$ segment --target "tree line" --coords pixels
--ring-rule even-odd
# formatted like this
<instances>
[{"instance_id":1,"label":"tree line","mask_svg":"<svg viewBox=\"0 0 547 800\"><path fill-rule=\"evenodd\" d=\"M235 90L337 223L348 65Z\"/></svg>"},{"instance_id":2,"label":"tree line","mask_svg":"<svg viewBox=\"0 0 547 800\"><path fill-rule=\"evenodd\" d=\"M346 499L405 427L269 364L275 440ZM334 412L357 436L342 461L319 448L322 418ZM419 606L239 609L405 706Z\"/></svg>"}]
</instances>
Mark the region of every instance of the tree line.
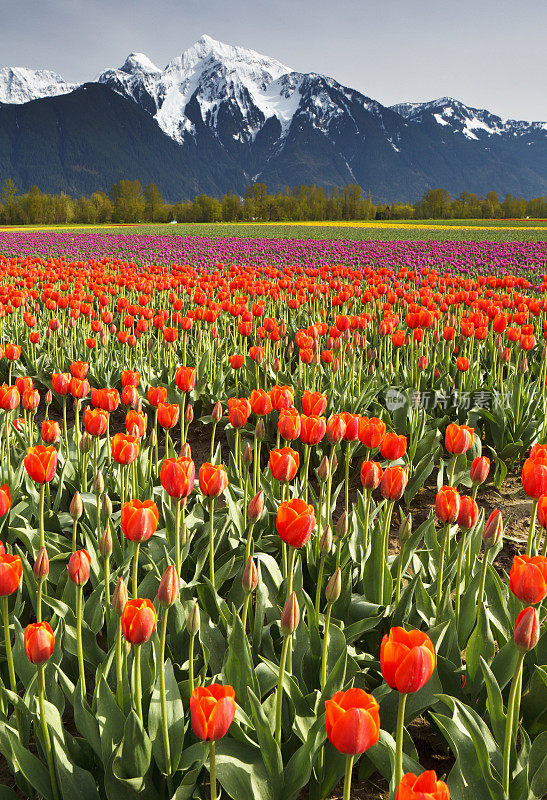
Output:
<instances>
[{"instance_id":1,"label":"tree line","mask_svg":"<svg viewBox=\"0 0 547 800\"><path fill-rule=\"evenodd\" d=\"M293 221L437 219L547 218L547 196L527 200L507 193L502 201L494 190L483 196L464 191L455 199L444 189L430 189L417 203L375 203L356 183L326 191L322 187L302 185L276 193L268 193L266 183L250 184L243 197L229 192L220 199L200 193L193 201L165 202L158 187L152 183L143 188L139 180L123 180L113 185L108 193L98 191L86 197L73 198L67 194L46 194L34 185L26 193L20 193L12 180L7 179L0 193L0 223L9 225L82 223L87 224L116 223L215 222Z\"/></svg>"}]
</instances>

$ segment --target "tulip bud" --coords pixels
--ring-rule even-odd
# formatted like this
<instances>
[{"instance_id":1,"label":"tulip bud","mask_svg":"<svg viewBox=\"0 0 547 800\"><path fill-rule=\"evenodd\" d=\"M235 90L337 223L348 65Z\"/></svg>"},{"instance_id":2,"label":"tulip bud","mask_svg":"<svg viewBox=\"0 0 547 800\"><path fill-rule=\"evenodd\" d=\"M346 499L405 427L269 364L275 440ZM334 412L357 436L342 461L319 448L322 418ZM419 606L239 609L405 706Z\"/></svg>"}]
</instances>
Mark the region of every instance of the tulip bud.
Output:
<instances>
[{"instance_id":1,"label":"tulip bud","mask_svg":"<svg viewBox=\"0 0 547 800\"><path fill-rule=\"evenodd\" d=\"M258 583L258 571L256 565L252 556L249 556L242 577L242 586L246 594L248 594L255 590Z\"/></svg>"},{"instance_id":2,"label":"tulip bud","mask_svg":"<svg viewBox=\"0 0 547 800\"><path fill-rule=\"evenodd\" d=\"M517 617L514 630L514 641L516 646L520 652L527 652L533 649L537 644L539 639L540 627L537 609L530 606L521 611Z\"/></svg>"},{"instance_id":3,"label":"tulip bud","mask_svg":"<svg viewBox=\"0 0 547 800\"><path fill-rule=\"evenodd\" d=\"M284 636L292 635L298 626L300 619L300 611L298 602L296 597L296 593L293 591L286 602L281 616L280 625L281 631Z\"/></svg>"},{"instance_id":4,"label":"tulip bud","mask_svg":"<svg viewBox=\"0 0 547 800\"><path fill-rule=\"evenodd\" d=\"M192 405L188 404L186 408L185 413L185 420L188 424L192 422L194 418L194 414Z\"/></svg>"},{"instance_id":5,"label":"tulip bud","mask_svg":"<svg viewBox=\"0 0 547 800\"><path fill-rule=\"evenodd\" d=\"M195 603L191 610L186 622L187 629L191 636L195 636L199 630L200 624L200 614L199 607L197 603Z\"/></svg>"},{"instance_id":6,"label":"tulip bud","mask_svg":"<svg viewBox=\"0 0 547 800\"><path fill-rule=\"evenodd\" d=\"M92 445L92 437L86 433L84 433L81 438L79 444L79 448L80 452L84 453L88 453L91 449Z\"/></svg>"},{"instance_id":7,"label":"tulip bud","mask_svg":"<svg viewBox=\"0 0 547 800\"><path fill-rule=\"evenodd\" d=\"M247 514L248 519L252 520L253 522L259 519L262 515L264 507L264 490L260 490L251 500L248 505Z\"/></svg>"},{"instance_id":8,"label":"tulip bud","mask_svg":"<svg viewBox=\"0 0 547 800\"><path fill-rule=\"evenodd\" d=\"M105 484L103 476L101 471L99 470L96 475L94 481L94 491L96 495L100 495L104 492Z\"/></svg>"},{"instance_id":9,"label":"tulip bud","mask_svg":"<svg viewBox=\"0 0 547 800\"><path fill-rule=\"evenodd\" d=\"M82 404L80 399L75 398L73 401L73 409L75 413L79 413L81 410Z\"/></svg>"},{"instance_id":10,"label":"tulip bud","mask_svg":"<svg viewBox=\"0 0 547 800\"><path fill-rule=\"evenodd\" d=\"M148 350L151 351L154 349L156 342L156 341L154 337L150 337L148 340L147 345Z\"/></svg>"},{"instance_id":11,"label":"tulip bud","mask_svg":"<svg viewBox=\"0 0 547 800\"><path fill-rule=\"evenodd\" d=\"M473 483L481 484L485 482L488 476L490 469L490 460L486 457L482 456L474 459L471 465L470 472L470 476Z\"/></svg>"},{"instance_id":12,"label":"tulip bud","mask_svg":"<svg viewBox=\"0 0 547 800\"><path fill-rule=\"evenodd\" d=\"M249 443L247 442L243 450L242 457L243 464L248 467L252 464L253 460L253 452L251 447Z\"/></svg>"},{"instance_id":13,"label":"tulip bud","mask_svg":"<svg viewBox=\"0 0 547 800\"><path fill-rule=\"evenodd\" d=\"M220 401L217 401L214 406L212 412L212 419L214 423L218 423L222 417L222 407Z\"/></svg>"},{"instance_id":14,"label":"tulip bud","mask_svg":"<svg viewBox=\"0 0 547 800\"><path fill-rule=\"evenodd\" d=\"M113 593L112 598L112 608L115 614L121 616L124 608L128 600L128 590L122 577L120 577Z\"/></svg>"},{"instance_id":15,"label":"tulip bud","mask_svg":"<svg viewBox=\"0 0 547 800\"><path fill-rule=\"evenodd\" d=\"M399 540L402 547L410 537L412 532L412 517L411 513L408 513L400 525L398 533Z\"/></svg>"},{"instance_id":16,"label":"tulip bud","mask_svg":"<svg viewBox=\"0 0 547 800\"><path fill-rule=\"evenodd\" d=\"M322 555L328 555L332 549L333 539L332 530L330 525L327 525L326 529L321 536L319 542L319 550Z\"/></svg>"},{"instance_id":17,"label":"tulip bud","mask_svg":"<svg viewBox=\"0 0 547 800\"><path fill-rule=\"evenodd\" d=\"M139 396L136 401L134 405L134 408L137 413L142 413L143 404L142 401L142 397Z\"/></svg>"},{"instance_id":18,"label":"tulip bud","mask_svg":"<svg viewBox=\"0 0 547 800\"><path fill-rule=\"evenodd\" d=\"M348 516L345 510L341 515L336 525L336 537L338 540L343 539L347 535L348 529Z\"/></svg>"},{"instance_id":19,"label":"tulip bud","mask_svg":"<svg viewBox=\"0 0 547 800\"><path fill-rule=\"evenodd\" d=\"M45 402L46 406L49 406L52 402L52 391L50 390L48 390L45 396Z\"/></svg>"},{"instance_id":20,"label":"tulip bud","mask_svg":"<svg viewBox=\"0 0 547 800\"><path fill-rule=\"evenodd\" d=\"M113 511L113 507L112 502L108 494L104 494L102 502L102 510L104 515L107 519L111 517Z\"/></svg>"},{"instance_id":21,"label":"tulip bud","mask_svg":"<svg viewBox=\"0 0 547 800\"><path fill-rule=\"evenodd\" d=\"M320 483L324 483L328 480L330 473L330 464L328 456L324 456L317 470L317 476Z\"/></svg>"},{"instance_id":22,"label":"tulip bud","mask_svg":"<svg viewBox=\"0 0 547 800\"><path fill-rule=\"evenodd\" d=\"M519 366L519 368L522 373L526 373L528 370L528 361L526 355L524 355L521 360Z\"/></svg>"},{"instance_id":23,"label":"tulip bud","mask_svg":"<svg viewBox=\"0 0 547 800\"><path fill-rule=\"evenodd\" d=\"M341 593L341 570L339 566L329 580L325 589L325 596L328 604L332 604L337 601Z\"/></svg>"},{"instance_id":24,"label":"tulip bud","mask_svg":"<svg viewBox=\"0 0 547 800\"><path fill-rule=\"evenodd\" d=\"M338 465L338 459L336 453L337 452L333 452L331 456L330 464L331 468L331 473L333 476L337 469Z\"/></svg>"},{"instance_id":25,"label":"tulip bud","mask_svg":"<svg viewBox=\"0 0 547 800\"><path fill-rule=\"evenodd\" d=\"M83 510L83 501L78 490L73 497L70 504L69 508L69 512L71 517L73 521L77 520L82 516Z\"/></svg>"},{"instance_id":26,"label":"tulip bud","mask_svg":"<svg viewBox=\"0 0 547 800\"><path fill-rule=\"evenodd\" d=\"M276 357L273 363L273 368L276 373L279 372L279 371L281 367L281 363L279 357Z\"/></svg>"},{"instance_id":27,"label":"tulip bud","mask_svg":"<svg viewBox=\"0 0 547 800\"><path fill-rule=\"evenodd\" d=\"M190 445L188 443L184 443L181 449L180 453L180 457L188 458L192 457Z\"/></svg>"},{"instance_id":28,"label":"tulip bud","mask_svg":"<svg viewBox=\"0 0 547 800\"><path fill-rule=\"evenodd\" d=\"M157 436L156 431L152 428L149 438L150 447L153 449L155 448L157 440Z\"/></svg>"},{"instance_id":29,"label":"tulip bud","mask_svg":"<svg viewBox=\"0 0 547 800\"><path fill-rule=\"evenodd\" d=\"M494 510L485 524L482 535L484 548L488 549L494 546L501 540L503 533L503 521L501 512L498 510Z\"/></svg>"},{"instance_id":30,"label":"tulip bud","mask_svg":"<svg viewBox=\"0 0 547 800\"><path fill-rule=\"evenodd\" d=\"M255 432L256 438L260 441L264 440L266 434L264 422L262 418L259 418L256 424Z\"/></svg>"},{"instance_id":31,"label":"tulip bud","mask_svg":"<svg viewBox=\"0 0 547 800\"><path fill-rule=\"evenodd\" d=\"M49 561L46 549L45 547L42 547L39 552L33 567L33 572L37 582L47 577L49 573Z\"/></svg>"},{"instance_id":32,"label":"tulip bud","mask_svg":"<svg viewBox=\"0 0 547 800\"><path fill-rule=\"evenodd\" d=\"M165 571L160 582L158 590L158 599L161 604L168 607L174 603L179 594L179 579L174 565L169 565Z\"/></svg>"},{"instance_id":33,"label":"tulip bud","mask_svg":"<svg viewBox=\"0 0 547 800\"><path fill-rule=\"evenodd\" d=\"M109 523L107 522L105 529L103 533L99 542L99 549L100 553L104 558L108 557L112 554L113 546L112 538Z\"/></svg>"}]
</instances>

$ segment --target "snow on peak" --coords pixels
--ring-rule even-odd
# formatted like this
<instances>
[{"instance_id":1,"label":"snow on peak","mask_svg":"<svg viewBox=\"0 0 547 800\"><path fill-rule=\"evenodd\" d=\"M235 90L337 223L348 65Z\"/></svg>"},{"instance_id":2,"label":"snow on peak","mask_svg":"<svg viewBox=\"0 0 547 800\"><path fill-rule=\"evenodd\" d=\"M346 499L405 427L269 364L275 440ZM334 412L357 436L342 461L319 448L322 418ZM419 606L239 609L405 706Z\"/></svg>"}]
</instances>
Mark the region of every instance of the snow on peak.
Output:
<instances>
[{"instance_id":1,"label":"snow on peak","mask_svg":"<svg viewBox=\"0 0 547 800\"><path fill-rule=\"evenodd\" d=\"M140 73L159 73L162 71L143 53L132 52L130 53L120 70L121 71L129 74Z\"/></svg>"},{"instance_id":2,"label":"snow on peak","mask_svg":"<svg viewBox=\"0 0 547 800\"><path fill-rule=\"evenodd\" d=\"M77 84L69 84L60 76L51 70L37 70L21 67L2 67L0 71L0 102L8 104L22 104L40 98L57 96L68 93L77 88Z\"/></svg>"}]
</instances>

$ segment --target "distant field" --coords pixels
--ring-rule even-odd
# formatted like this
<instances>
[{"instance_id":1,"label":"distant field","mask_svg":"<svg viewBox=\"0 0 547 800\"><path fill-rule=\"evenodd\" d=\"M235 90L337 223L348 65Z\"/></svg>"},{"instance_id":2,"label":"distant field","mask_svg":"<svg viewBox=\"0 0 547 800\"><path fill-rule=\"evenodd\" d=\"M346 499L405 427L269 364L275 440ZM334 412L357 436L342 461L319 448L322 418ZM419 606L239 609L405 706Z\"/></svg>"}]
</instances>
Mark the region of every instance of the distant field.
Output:
<instances>
[{"instance_id":1,"label":"distant field","mask_svg":"<svg viewBox=\"0 0 547 800\"><path fill-rule=\"evenodd\" d=\"M384 240L418 240L525 241L547 241L547 220L402 220L395 221L318 222L274 223L192 223L170 224L138 224L90 226L78 225L0 227L0 231L38 231L42 230L89 231L121 232L125 234L174 235L196 236L307 239Z\"/></svg>"}]
</instances>

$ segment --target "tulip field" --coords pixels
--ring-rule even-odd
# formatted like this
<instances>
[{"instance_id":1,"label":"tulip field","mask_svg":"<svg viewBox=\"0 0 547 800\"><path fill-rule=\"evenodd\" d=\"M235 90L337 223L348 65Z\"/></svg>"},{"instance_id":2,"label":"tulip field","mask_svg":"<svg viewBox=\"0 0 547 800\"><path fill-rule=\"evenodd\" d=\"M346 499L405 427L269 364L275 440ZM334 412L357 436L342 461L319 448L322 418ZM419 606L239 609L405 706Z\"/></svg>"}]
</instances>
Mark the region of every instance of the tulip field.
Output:
<instances>
[{"instance_id":1,"label":"tulip field","mask_svg":"<svg viewBox=\"0 0 547 800\"><path fill-rule=\"evenodd\" d=\"M297 240L60 231L0 232L0 714L0 800L39 798L46 800L351 800L540 800L547 795L547 406L547 247L539 242ZM517 497L525 512L517 525L505 504Z\"/></svg>"}]
</instances>

